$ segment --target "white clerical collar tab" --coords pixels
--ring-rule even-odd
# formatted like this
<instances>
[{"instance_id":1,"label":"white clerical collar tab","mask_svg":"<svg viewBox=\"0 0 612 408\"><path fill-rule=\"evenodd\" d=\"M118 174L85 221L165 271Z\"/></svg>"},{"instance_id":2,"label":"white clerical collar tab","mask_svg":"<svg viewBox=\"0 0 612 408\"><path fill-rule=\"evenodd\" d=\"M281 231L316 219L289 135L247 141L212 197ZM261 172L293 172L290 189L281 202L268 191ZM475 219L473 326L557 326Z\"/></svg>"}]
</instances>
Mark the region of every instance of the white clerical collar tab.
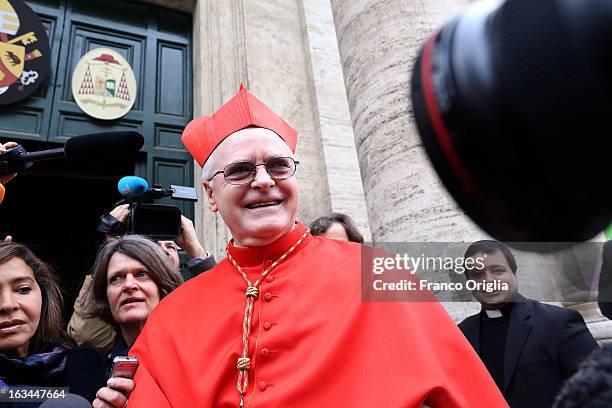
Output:
<instances>
[{"instance_id":1,"label":"white clerical collar tab","mask_svg":"<svg viewBox=\"0 0 612 408\"><path fill-rule=\"evenodd\" d=\"M502 312L499 310L485 310L486 313L489 318L497 318L502 317Z\"/></svg>"}]
</instances>

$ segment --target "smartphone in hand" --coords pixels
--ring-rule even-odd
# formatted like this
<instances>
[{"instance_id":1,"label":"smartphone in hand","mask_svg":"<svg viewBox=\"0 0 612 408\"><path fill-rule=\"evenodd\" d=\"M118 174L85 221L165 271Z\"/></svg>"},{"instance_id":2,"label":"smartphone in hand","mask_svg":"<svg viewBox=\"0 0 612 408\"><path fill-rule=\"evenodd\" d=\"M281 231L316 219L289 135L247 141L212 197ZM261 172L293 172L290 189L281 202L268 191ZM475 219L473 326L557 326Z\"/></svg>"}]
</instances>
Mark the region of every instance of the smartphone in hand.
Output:
<instances>
[{"instance_id":1,"label":"smartphone in hand","mask_svg":"<svg viewBox=\"0 0 612 408\"><path fill-rule=\"evenodd\" d=\"M139 364L137 357L125 356L118 356L113 359L113 363L111 373L111 377L121 377L131 379L133 379Z\"/></svg>"}]
</instances>

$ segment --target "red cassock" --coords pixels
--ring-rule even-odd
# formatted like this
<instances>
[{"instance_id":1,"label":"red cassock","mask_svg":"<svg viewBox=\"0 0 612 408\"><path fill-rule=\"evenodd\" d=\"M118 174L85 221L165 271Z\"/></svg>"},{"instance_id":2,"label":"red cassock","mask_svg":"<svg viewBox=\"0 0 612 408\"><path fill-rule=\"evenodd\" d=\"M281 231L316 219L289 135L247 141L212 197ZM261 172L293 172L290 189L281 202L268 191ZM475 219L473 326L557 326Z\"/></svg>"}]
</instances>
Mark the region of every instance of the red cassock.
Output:
<instances>
[{"instance_id":1,"label":"red cassock","mask_svg":"<svg viewBox=\"0 0 612 408\"><path fill-rule=\"evenodd\" d=\"M307 235L303 242L263 280L254 308L249 347L251 365L245 403L246 407L418 407L423 403L431 407L507 407L503 397L474 351L442 306L436 302L362 302L360 285L361 245ZM153 311L130 353L140 359L140 365L135 378L136 386L130 397L129 408L237 407L240 399L236 386L238 375L236 363L242 349L242 328L246 282L234 266L225 258L213 269L187 282L165 298ZM299 222L294 230L274 243L263 247L238 248L230 244L230 253L254 283L262 271L289 249L306 230Z\"/></svg>"}]
</instances>

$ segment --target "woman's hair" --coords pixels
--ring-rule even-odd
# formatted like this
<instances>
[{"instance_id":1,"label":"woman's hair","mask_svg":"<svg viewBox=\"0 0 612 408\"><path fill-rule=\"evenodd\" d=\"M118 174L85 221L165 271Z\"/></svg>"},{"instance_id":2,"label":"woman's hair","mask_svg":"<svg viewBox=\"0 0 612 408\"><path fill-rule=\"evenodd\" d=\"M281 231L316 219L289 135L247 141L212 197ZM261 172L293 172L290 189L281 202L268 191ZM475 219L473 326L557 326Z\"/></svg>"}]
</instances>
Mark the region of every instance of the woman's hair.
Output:
<instances>
[{"instance_id":1,"label":"woman's hair","mask_svg":"<svg viewBox=\"0 0 612 408\"><path fill-rule=\"evenodd\" d=\"M34 334L30 340L28 354L32 354L38 351L45 343L50 342L61 344L66 344L66 338L63 331L62 314L63 299L61 290L56 276L51 267L37 257L31 249L25 245L12 242L0 242L0 264L4 264L14 258L18 258L24 261L32 270L36 281L41 290L42 302L39 324Z\"/></svg>"},{"instance_id":2,"label":"woman's hair","mask_svg":"<svg viewBox=\"0 0 612 408\"><path fill-rule=\"evenodd\" d=\"M107 296L107 275L109 262L114 253L121 253L142 263L159 290L160 300L184 282L179 272L172 262L159 245L142 236L136 235L125 235L108 239L99 249L95 263L91 271L92 282L88 295L90 314L114 325L115 322L111 312Z\"/></svg>"},{"instance_id":3,"label":"woman's hair","mask_svg":"<svg viewBox=\"0 0 612 408\"><path fill-rule=\"evenodd\" d=\"M325 233L330 228L333 223L339 223L346 231L349 241L364 244L364 238L357 228L353 220L347 215L333 212L328 215L321 217L312 222L310 226L310 231L312 235L320 235Z\"/></svg>"}]
</instances>

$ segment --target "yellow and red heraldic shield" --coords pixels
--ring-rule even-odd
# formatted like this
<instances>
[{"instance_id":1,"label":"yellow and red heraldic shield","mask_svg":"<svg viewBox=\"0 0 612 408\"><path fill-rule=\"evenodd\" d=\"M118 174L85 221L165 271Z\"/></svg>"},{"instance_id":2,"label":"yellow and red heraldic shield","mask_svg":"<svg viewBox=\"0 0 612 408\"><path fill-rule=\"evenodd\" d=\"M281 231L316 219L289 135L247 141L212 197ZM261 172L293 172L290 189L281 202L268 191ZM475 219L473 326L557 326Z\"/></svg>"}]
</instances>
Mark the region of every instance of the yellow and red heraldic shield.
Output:
<instances>
[{"instance_id":1,"label":"yellow and red heraldic shield","mask_svg":"<svg viewBox=\"0 0 612 408\"><path fill-rule=\"evenodd\" d=\"M34 12L21 0L0 0L0 106L13 103L25 98L35 91L45 78L49 71L50 53L48 39L42 24Z\"/></svg>"}]
</instances>

